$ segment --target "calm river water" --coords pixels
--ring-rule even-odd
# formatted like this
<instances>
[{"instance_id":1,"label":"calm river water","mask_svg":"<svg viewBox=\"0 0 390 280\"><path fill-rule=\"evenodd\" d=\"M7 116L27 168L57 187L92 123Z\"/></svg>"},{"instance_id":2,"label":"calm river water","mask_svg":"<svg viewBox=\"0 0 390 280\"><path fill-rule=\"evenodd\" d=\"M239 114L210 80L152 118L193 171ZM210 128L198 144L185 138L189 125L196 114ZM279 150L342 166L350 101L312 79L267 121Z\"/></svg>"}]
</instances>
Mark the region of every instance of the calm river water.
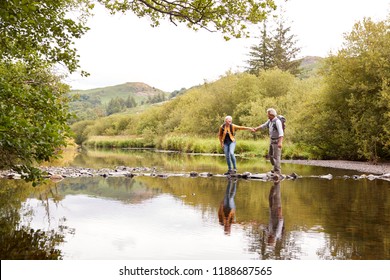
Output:
<instances>
[{"instance_id":1,"label":"calm river water","mask_svg":"<svg viewBox=\"0 0 390 280\"><path fill-rule=\"evenodd\" d=\"M247 259L342 260L363 259L390 260L390 182L385 180L345 179L344 175L360 175L360 172L300 165L284 164L282 168L284 174L296 173L304 177L296 180L284 180L279 183L240 179L236 180L213 176L208 178L170 177L166 179L146 176L105 178L100 177L65 179L57 183L52 182L35 188L19 180L0 180L0 259L51 259L90 260L149 259L172 260L179 259L196 260ZM226 171L225 157L142 151L88 151L66 159L63 165L96 168L112 168L116 166L155 167L157 171L176 172L208 172L220 174ZM238 157L238 167L240 172L264 173L270 170L270 163L263 159L255 158L246 159ZM314 176L332 174L333 180L322 179Z\"/></svg>"}]
</instances>

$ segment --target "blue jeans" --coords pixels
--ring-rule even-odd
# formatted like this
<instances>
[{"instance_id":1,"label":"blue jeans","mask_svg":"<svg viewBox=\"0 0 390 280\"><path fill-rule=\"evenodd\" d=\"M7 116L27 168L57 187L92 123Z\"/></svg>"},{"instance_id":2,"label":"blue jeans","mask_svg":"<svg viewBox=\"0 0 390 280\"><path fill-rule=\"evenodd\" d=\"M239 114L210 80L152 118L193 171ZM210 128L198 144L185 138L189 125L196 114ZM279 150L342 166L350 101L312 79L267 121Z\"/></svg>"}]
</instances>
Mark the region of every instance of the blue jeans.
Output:
<instances>
[{"instance_id":1,"label":"blue jeans","mask_svg":"<svg viewBox=\"0 0 390 280\"><path fill-rule=\"evenodd\" d=\"M232 142L229 144L224 144L224 152L226 160L228 167L229 170L232 170L232 166L233 164L233 169L237 169L236 166L236 159L234 153L236 145L236 142Z\"/></svg>"}]
</instances>

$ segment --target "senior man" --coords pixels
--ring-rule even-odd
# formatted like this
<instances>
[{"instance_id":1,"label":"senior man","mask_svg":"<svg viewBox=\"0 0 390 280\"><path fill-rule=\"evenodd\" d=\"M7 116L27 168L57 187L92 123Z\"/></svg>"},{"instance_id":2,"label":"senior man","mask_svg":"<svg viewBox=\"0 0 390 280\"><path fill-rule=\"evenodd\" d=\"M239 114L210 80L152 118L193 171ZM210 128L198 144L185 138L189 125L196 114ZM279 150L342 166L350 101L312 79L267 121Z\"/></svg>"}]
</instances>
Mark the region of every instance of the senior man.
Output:
<instances>
[{"instance_id":1,"label":"senior man","mask_svg":"<svg viewBox=\"0 0 390 280\"><path fill-rule=\"evenodd\" d=\"M264 123L259 126L254 128L255 132L260 129L268 128L269 130L270 141L269 152L268 152L271 164L273 165L273 169L271 172L280 176L281 176L281 167L280 162L281 158L282 146L284 135L283 126L281 120L277 116L277 111L273 108L269 108L267 111L268 120Z\"/></svg>"}]
</instances>

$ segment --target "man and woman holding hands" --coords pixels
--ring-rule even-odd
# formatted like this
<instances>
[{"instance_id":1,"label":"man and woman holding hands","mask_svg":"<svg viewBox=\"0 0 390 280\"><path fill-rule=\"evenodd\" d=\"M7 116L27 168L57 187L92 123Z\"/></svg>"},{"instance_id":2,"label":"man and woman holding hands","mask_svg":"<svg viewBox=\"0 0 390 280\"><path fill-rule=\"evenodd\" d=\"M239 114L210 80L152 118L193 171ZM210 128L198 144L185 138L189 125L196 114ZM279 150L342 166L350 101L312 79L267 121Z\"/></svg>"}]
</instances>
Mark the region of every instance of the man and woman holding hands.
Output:
<instances>
[{"instance_id":1,"label":"man and woman holding hands","mask_svg":"<svg viewBox=\"0 0 390 280\"><path fill-rule=\"evenodd\" d=\"M252 128L252 127L239 126L232 123L232 116L225 116L225 123L220 126L218 135L221 146L223 148L226 159L228 167L228 171L224 174L227 175L235 174L237 171L236 160L234 152L236 145L235 132L238 130L248 130L254 132L260 129L268 128L269 130L270 142L268 154L273 168L271 172L281 177L281 169L280 165L282 144L284 136L283 125L281 121L278 117L276 110L270 107L267 111L267 121L257 127Z\"/></svg>"}]
</instances>

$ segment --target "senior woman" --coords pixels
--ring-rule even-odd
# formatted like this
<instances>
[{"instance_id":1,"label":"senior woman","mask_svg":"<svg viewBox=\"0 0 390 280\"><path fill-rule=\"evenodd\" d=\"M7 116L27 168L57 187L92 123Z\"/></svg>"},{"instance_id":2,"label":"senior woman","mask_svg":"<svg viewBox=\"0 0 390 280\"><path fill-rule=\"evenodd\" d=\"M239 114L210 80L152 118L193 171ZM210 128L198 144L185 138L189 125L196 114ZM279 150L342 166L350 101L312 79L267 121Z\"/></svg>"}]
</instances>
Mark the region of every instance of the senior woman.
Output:
<instances>
[{"instance_id":1,"label":"senior woman","mask_svg":"<svg viewBox=\"0 0 390 280\"><path fill-rule=\"evenodd\" d=\"M236 160L234 152L236 145L235 132L238 130L249 130L254 132L254 129L250 127L240 126L236 125L232 123L232 116L226 116L224 123L220 126L218 136L222 148L223 148L227 163L228 167L228 171L223 175L235 174L237 171Z\"/></svg>"}]
</instances>

